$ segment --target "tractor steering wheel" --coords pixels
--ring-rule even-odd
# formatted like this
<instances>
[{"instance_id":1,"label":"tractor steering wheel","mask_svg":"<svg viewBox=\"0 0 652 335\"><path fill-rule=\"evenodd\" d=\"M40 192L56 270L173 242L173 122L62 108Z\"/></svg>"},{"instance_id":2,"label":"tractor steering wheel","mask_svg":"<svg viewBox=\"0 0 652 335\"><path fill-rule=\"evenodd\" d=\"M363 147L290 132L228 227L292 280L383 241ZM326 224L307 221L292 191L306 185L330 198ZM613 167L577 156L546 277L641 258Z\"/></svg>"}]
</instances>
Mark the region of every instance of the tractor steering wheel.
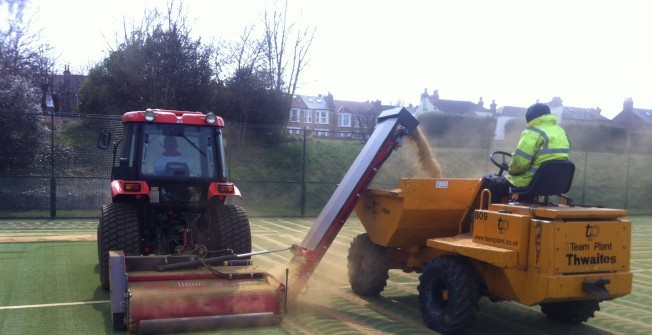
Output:
<instances>
[{"instance_id":1,"label":"tractor steering wheel","mask_svg":"<svg viewBox=\"0 0 652 335\"><path fill-rule=\"evenodd\" d=\"M509 169L509 163L510 165L512 155L510 153L503 151L495 151L490 154L489 158L491 162L499 168L498 176L502 176L503 172ZM500 156L500 163L497 157L497 156ZM507 157L510 157L509 162L507 161Z\"/></svg>"}]
</instances>

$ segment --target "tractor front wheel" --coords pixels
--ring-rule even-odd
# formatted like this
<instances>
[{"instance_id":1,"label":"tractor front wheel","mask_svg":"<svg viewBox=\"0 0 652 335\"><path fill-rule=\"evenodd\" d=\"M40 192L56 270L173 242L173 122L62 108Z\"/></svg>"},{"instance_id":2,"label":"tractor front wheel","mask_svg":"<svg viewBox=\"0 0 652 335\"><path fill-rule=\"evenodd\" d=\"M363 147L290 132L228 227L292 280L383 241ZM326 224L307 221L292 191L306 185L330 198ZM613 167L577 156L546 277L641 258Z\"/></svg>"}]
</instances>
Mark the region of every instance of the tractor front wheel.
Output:
<instances>
[{"instance_id":1,"label":"tractor front wheel","mask_svg":"<svg viewBox=\"0 0 652 335\"><path fill-rule=\"evenodd\" d=\"M460 331L475 319L478 302L480 298L480 284L473 266L464 258L457 256L439 256L426 264L420 277L420 282L418 287L420 308L424 322L430 328L443 334L451 334Z\"/></svg>"},{"instance_id":2,"label":"tractor front wheel","mask_svg":"<svg viewBox=\"0 0 652 335\"><path fill-rule=\"evenodd\" d=\"M133 206L122 203L113 203L103 206L97 233L98 237L98 248L100 281L102 286L105 290L109 290L110 286L109 279L109 251L114 250L122 250L125 255L139 255L141 251L140 248L140 240L139 225L137 211Z\"/></svg>"},{"instance_id":3,"label":"tractor front wheel","mask_svg":"<svg viewBox=\"0 0 652 335\"><path fill-rule=\"evenodd\" d=\"M540 304L542 313L543 313L551 320L569 325L577 325L587 321L590 317L594 317L594 313L600 310L599 303L597 300L589 300L587 301L572 301L548 303L544 303Z\"/></svg>"},{"instance_id":4,"label":"tractor front wheel","mask_svg":"<svg viewBox=\"0 0 652 335\"><path fill-rule=\"evenodd\" d=\"M356 236L350 244L349 253L347 257L349 282L353 291L357 294L363 296L378 296L387 284L389 265L386 248L373 243L367 233Z\"/></svg>"}]
</instances>

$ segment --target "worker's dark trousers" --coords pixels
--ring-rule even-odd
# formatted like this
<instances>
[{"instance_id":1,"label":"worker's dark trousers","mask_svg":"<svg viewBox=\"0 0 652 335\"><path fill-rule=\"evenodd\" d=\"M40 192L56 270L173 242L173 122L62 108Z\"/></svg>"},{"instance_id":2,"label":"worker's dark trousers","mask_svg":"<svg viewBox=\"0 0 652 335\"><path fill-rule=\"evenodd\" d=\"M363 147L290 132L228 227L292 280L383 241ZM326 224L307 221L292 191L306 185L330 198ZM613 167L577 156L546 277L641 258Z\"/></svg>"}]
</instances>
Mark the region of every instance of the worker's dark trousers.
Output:
<instances>
[{"instance_id":1,"label":"worker's dark trousers","mask_svg":"<svg viewBox=\"0 0 652 335\"><path fill-rule=\"evenodd\" d=\"M492 203L502 202L503 198L509 196L509 191L510 187L514 187L505 177L494 174L486 174L483 179L483 188L490 189L492 196Z\"/></svg>"}]
</instances>

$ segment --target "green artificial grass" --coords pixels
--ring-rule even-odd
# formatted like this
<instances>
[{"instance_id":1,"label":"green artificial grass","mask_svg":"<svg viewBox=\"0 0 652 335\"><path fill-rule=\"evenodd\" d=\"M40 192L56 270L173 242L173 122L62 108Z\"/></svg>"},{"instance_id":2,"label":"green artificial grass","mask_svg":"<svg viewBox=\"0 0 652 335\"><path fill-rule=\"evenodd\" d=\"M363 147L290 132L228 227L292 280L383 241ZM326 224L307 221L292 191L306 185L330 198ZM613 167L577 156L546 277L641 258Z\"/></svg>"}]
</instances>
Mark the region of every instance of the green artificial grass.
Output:
<instances>
[{"instance_id":1,"label":"green artificial grass","mask_svg":"<svg viewBox=\"0 0 652 335\"><path fill-rule=\"evenodd\" d=\"M73 242L0 243L0 334L114 334L111 327L109 295L99 286L96 241ZM363 298L351 293L346 273L349 242L364 230L357 218L352 217L345 225L310 280L306 294L300 296L297 302L291 304L282 324L273 327L228 329L194 334L246 334L259 335L294 334L415 334L433 333L422 322L417 299L418 274L394 270L390 271L388 285L379 297ZM529 307L511 302L494 303L485 298L481 299L478 320L464 332L470 334L540 334L569 335L594 334L652 334L652 246L648 243L652 238L652 216L630 216L633 223L631 268L634 273L633 291L631 295L601 303L601 310L587 323L577 326L568 326L549 321L539 310L538 306ZM252 218L253 250L276 249L301 242L314 219ZM14 221L0 220L4 235L11 232L10 225L17 231L25 231L24 226L52 229L60 226L63 234L67 234L70 226L78 226L84 233L94 232L94 226L81 220L60 222L54 221ZM288 251L252 257L254 264L266 269L282 269L292 256ZM32 228L30 232L40 234Z\"/></svg>"}]
</instances>

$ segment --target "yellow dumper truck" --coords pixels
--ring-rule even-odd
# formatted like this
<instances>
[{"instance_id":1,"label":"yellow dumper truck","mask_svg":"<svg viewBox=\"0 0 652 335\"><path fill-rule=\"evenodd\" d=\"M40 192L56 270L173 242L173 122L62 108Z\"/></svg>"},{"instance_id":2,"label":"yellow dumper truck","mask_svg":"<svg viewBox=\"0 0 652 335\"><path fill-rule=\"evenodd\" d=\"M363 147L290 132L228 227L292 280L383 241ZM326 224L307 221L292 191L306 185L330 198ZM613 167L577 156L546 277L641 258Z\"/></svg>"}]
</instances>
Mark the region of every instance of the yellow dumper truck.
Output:
<instances>
[{"instance_id":1,"label":"yellow dumper truck","mask_svg":"<svg viewBox=\"0 0 652 335\"><path fill-rule=\"evenodd\" d=\"M493 301L510 300L530 306L539 304L543 313L550 319L567 324L577 324L587 321L599 308L599 302L627 295L631 292L633 275L630 269L631 222L625 219L628 212L624 210L574 205L563 193L568 192L574 169L571 162L565 162L571 169L543 165L535 176L530 189L514 189L506 203L491 203L491 192L483 187L482 179L401 179L393 190L369 189L363 194L355 210L366 231L352 240L348 257L349 280L353 291L362 296L377 296L386 286L389 268L421 273L418 287L420 308L424 321L431 329L443 333L456 333L474 320L479 299L484 295ZM559 200L552 204L549 196Z\"/></svg>"}]
</instances>

